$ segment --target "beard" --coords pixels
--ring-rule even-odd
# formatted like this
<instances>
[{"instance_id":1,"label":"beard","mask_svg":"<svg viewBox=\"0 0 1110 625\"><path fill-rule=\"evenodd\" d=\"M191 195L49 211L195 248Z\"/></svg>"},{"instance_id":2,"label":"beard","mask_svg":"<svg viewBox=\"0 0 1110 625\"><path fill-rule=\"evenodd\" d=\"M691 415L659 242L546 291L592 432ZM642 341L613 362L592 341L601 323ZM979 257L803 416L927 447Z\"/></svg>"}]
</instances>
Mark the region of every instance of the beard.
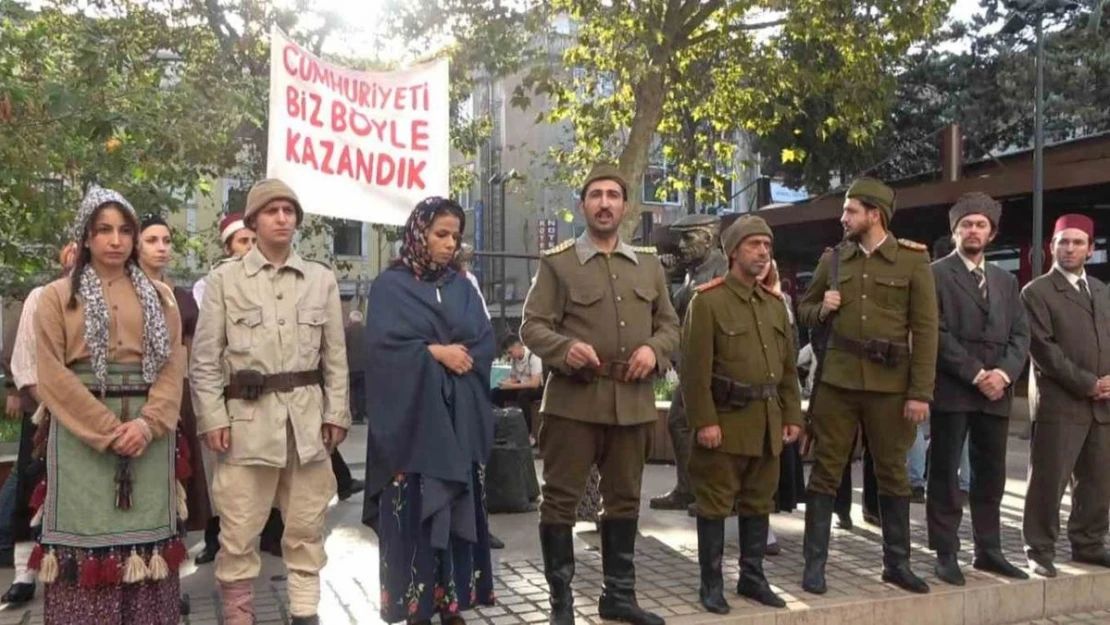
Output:
<instances>
[{"instance_id":1,"label":"beard","mask_svg":"<svg viewBox=\"0 0 1110 625\"><path fill-rule=\"evenodd\" d=\"M861 239L868 229L867 225L853 227L851 226L844 226L844 239L851 242L859 243Z\"/></svg>"},{"instance_id":2,"label":"beard","mask_svg":"<svg viewBox=\"0 0 1110 625\"><path fill-rule=\"evenodd\" d=\"M980 241L974 240L960 240L959 250L965 255L973 255L981 253L985 249L986 245Z\"/></svg>"}]
</instances>

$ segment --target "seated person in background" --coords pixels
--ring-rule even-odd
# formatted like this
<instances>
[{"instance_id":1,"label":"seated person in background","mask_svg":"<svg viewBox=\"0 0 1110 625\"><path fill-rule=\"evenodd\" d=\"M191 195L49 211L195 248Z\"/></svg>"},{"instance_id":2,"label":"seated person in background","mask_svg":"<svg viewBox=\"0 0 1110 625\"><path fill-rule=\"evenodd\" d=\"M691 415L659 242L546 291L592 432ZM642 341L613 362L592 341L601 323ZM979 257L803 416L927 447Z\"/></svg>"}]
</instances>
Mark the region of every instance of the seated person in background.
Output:
<instances>
[{"instance_id":1,"label":"seated person in background","mask_svg":"<svg viewBox=\"0 0 1110 625\"><path fill-rule=\"evenodd\" d=\"M531 444L535 445L531 410L532 402L542 397L542 363L540 359L527 350L518 336L510 334L502 340L501 346L502 352L508 360L511 368L509 375L492 393L492 400L494 404L502 407L511 402L520 407L529 431Z\"/></svg>"}]
</instances>

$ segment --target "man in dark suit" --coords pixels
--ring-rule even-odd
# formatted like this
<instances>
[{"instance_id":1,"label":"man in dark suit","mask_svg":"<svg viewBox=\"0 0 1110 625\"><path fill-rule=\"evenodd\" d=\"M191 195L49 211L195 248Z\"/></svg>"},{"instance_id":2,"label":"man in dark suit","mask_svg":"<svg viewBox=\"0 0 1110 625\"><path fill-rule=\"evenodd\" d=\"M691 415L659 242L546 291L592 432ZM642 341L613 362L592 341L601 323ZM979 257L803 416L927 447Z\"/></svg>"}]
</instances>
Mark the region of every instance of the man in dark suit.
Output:
<instances>
[{"instance_id":1,"label":"man in dark suit","mask_svg":"<svg viewBox=\"0 0 1110 625\"><path fill-rule=\"evenodd\" d=\"M1084 266L1094 253L1094 222L1084 215L1070 214L1056 220L1053 237L1053 270L1028 284L1021 293L1031 326L1031 352L1035 390L1030 397L1033 425L1030 459L1030 476L1024 511L1023 532L1030 567L1038 576L1055 577L1055 545L1059 529L1060 502L1069 479L1073 479L1072 508L1067 529L1074 561L1110 567L1110 555L1103 545L1110 523L1110 481L1105 460L1110 454L1110 291L1104 283L1086 274Z\"/></svg>"},{"instance_id":2,"label":"man in dark suit","mask_svg":"<svg viewBox=\"0 0 1110 625\"><path fill-rule=\"evenodd\" d=\"M948 212L955 251L932 264L939 306L939 342L929 452L928 496L926 500L929 545L937 554L936 574L942 581L962 587L966 583L956 556L959 549L958 531L962 515L962 497L959 485L959 471L965 439L970 446L971 469L975 476L969 496L975 546L974 568L1025 580L1028 575L1008 562L1001 551L1000 507L1006 483L1006 451L1014 381L1019 378L1029 354L1030 330L1021 303L1018 282L1011 274L985 261L985 248L997 235L1001 212L1000 204L983 193L967 193Z\"/></svg>"}]
</instances>

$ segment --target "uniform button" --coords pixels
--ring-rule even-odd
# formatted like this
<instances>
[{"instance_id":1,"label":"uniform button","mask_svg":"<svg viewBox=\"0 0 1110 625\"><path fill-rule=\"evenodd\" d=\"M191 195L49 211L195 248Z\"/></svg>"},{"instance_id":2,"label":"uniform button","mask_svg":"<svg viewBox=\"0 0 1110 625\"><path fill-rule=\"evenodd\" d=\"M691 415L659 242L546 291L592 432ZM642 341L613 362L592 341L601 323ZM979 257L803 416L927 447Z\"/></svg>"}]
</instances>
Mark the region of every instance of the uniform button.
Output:
<instances>
[{"instance_id":1,"label":"uniform button","mask_svg":"<svg viewBox=\"0 0 1110 625\"><path fill-rule=\"evenodd\" d=\"M620 350L623 354L624 353L626 352L626 348L622 347L621 346Z\"/></svg>"},{"instance_id":2,"label":"uniform button","mask_svg":"<svg viewBox=\"0 0 1110 625\"><path fill-rule=\"evenodd\" d=\"M770 374L770 376L772 379L775 378L775 374L771 373L773 374Z\"/></svg>"},{"instance_id":3,"label":"uniform button","mask_svg":"<svg viewBox=\"0 0 1110 625\"><path fill-rule=\"evenodd\" d=\"M620 321L619 325L621 326L619 327L625 327L626 325L627 324L623 321Z\"/></svg>"},{"instance_id":4,"label":"uniform button","mask_svg":"<svg viewBox=\"0 0 1110 625\"><path fill-rule=\"evenodd\" d=\"M862 315L861 318L862 321L866 321L867 319L866 315Z\"/></svg>"},{"instance_id":5,"label":"uniform button","mask_svg":"<svg viewBox=\"0 0 1110 625\"><path fill-rule=\"evenodd\" d=\"M867 279L868 278L868 274L862 274L862 277L863 279Z\"/></svg>"},{"instance_id":6,"label":"uniform button","mask_svg":"<svg viewBox=\"0 0 1110 625\"><path fill-rule=\"evenodd\" d=\"M285 325L285 320L283 319L279 319L278 324L282 326Z\"/></svg>"},{"instance_id":7,"label":"uniform button","mask_svg":"<svg viewBox=\"0 0 1110 625\"><path fill-rule=\"evenodd\" d=\"M867 295L862 295L862 299L865 300L867 299Z\"/></svg>"},{"instance_id":8,"label":"uniform button","mask_svg":"<svg viewBox=\"0 0 1110 625\"><path fill-rule=\"evenodd\" d=\"M616 299L617 302L621 302L623 301L621 296L617 296Z\"/></svg>"},{"instance_id":9,"label":"uniform button","mask_svg":"<svg viewBox=\"0 0 1110 625\"><path fill-rule=\"evenodd\" d=\"M124 341L120 340L116 342L118 346L122 346Z\"/></svg>"},{"instance_id":10,"label":"uniform button","mask_svg":"<svg viewBox=\"0 0 1110 625\"><path fill-rule=\"evenodd\" d=\"M278 300L282 300L283 299L283 295L282 293L278 293L276 297Z\"/></svg>"},{"instance_id":11,"label":"uniform button","mask_svg":"<svg viewBox=\"0 0 1110 625\"><path fill-rule=\"evenodd\" d=\"M611 276L612 280L616 280L617 279L617 275L616 274L612 274Z\"/></svg>"},{"instance_id":12,"label":"uniform button","mask_svg":"<svg viewBox=\"0 0 1110 625\"><path fill-rule=\"evenodd\" d=\"M762 346L765 351L767 349L767 345L766 344L762 344L764 345Z\"/></svg>"},{"instance_id":13,"label":"uniform button","mask_svg":"<svg viewBox=\"0 0 1110 625\"><path fill-rule=\"evenodd\" d=\"M113 305L112 309L114 310L118 310L118 305Z\"/></svg>"}]
</instances>

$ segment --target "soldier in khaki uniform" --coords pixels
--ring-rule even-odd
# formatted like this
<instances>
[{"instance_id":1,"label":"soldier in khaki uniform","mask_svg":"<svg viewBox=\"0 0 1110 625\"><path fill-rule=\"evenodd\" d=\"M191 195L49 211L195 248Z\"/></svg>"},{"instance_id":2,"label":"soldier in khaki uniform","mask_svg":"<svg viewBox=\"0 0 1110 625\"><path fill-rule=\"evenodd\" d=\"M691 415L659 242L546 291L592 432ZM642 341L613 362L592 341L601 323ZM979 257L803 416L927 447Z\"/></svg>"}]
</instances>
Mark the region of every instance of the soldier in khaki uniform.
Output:
<instances>
[{"instance_id":1,"label":"soldier in khaki uniform","mask_svg":"<svg viewBox=\"0 0 1110 625\"><path fill-rule=\"evenodd\" d=\"M938 313L934 280L925 245L892 237L888 227L895 208L894 190L877 180L863 177L852 184L847 193L841 220L847 240L839 246L839 272L832 269L833 252L826 253L821 259L799 308L800 321L812 328L831 319L831 333L820 382L814 390L813 431L815 438L815 463L808 486L804 555L806 562L802 585L806 591L821 594L826 590L824 574L835 495L861 423L870 445L878 484L884 555L883 580L913 592L928 593L929 587L909 567L909 514L911 490L907 472L907 453L915 437L917 424L927 419L934 386L938 341Z\"/></svg>"},{"instance_id":2,"label":"soldier in khaki uniform","mask_svg":"<svg viewBox=\"0 0 1110 625\"><path fill-rule=\"evenodd\" d=\"M220 550L215 565L228 625L251 624L253 617L252 583L261 568L256 542L275 498L284 518L283 557L288 573L288 593L294 625L318 624L319 572L326 562L323 540L325 510L337 487L328 454L345 438L350 422L344 329L337 282L329 266L303 259L292 249L292 238L304 215L293 190L277 179L258 182L249 192L244 222L257 233L257 245L246 256L225 260L210 273L193 345L191 372L197 402L198 424L208 446L218 453L212 495L221 514Z\"/></svg>"},{"instance_id":3,"label":"soldier in khaki uniform","mask_svg":"<svg viewBox=\"0 0 1110 625\"><path fill-rule=\"evenodd\" d=\"M724 519L729 516L735 502L739 520L740 578L736 592L771 607L785 607L785 602L773 592L764 575L762 565L779 477L779 456L784 444L792 444L801 433L802 417L792 325L780 298L756 283L761 273L771 262L773 233L762 218L744 215L727 229L722 239L730 260L730 273L699 287L686 315L683 334L681 386L690 425L697 432L688 467L697 507L698 556L701 569L700 601L708 611L723 615L730 611L723 595L722 559L724 544Z\"/></svg>"},{"instance_id":4,"label":"soldier in khaki uniform","mask_svg":"<svg viewBox=\"0 0 1110 625\"><path fill-rule=\"evenodd\" d=\"M581 190L580 205L587 222L587 231L575 241L568 241L546 252L525 304L521 334L524 344L551 369L541 408L544 418L538 442L545 463L540 535L551 602L550 622L561 625L574 623L571 587L574 571L572 529L592 464L599 466L604 507L600 525L604 581L597 611L602 618L646 625L662 625L662 618L641 609L636 602L633 557L638 524L642 470L646 457L649 433L657 419L652 380L668 369L679 338L678 319L670 301L664 270L652 248L634 248L620 241L619 228L627 201L627 185L619 169L603 164L593 169Z\"/></svg>"}]
</instances>

